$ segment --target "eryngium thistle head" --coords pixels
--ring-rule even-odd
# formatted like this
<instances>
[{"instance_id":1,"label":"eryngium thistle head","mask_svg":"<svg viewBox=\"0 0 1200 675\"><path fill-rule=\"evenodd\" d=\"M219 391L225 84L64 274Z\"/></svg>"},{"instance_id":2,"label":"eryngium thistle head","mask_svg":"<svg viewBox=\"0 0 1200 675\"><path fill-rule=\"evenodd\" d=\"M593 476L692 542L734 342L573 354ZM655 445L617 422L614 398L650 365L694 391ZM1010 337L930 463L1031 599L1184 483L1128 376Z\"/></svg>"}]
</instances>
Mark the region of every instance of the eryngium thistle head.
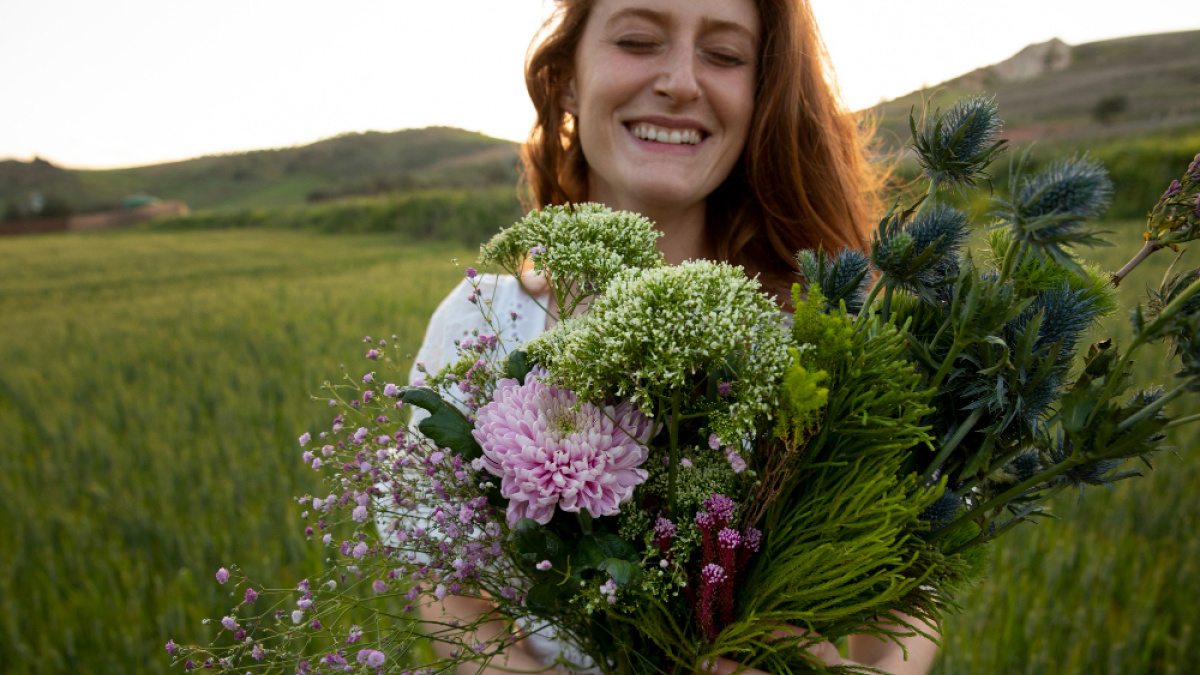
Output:
<instances>
[{"instance_id":1,"label":"eryngium thistle head","mask_svg":"<svg viewBox=\"0 0 1200 675\"><path fill-rule=\"evenodd\" d=\"M599 292L617 273L629 268L649 268L663 265L662 253L656 248L656 240L661 234L647 218L635 213L615 211L594 202L550 207L533 211L516 223L502 231L481 247L481 264L494 262L510 272L520 269L527 257L532 257L536 270L550 270L553 276L587 286L590 291Z\"/></svg>"},{"instance_id":2,"label":"eryngium thistle head","mask_svg":"<svg viewBox=\"0 0 1200 675\"><path fill-rule=\"evenodd\" d=\"M1036 343L1034 347L1035 351L1049 348L1057 343L1062 343L1058 361L1064 365L1069 365L1074 355L1074 351L1079 339L1103 316L1107 309L1103 297L1092 292L1090 288L1074 288L1062 282L1059 287L1043 291L1035 297L1029 307L1014 320L1005 326L1005 340L1013 349L1029 324L1038 314L1042 316Z\"/></svg>"},{"instance_id":3,"label":"eryngium thistle head","mask_svg":"<svg viewBox=\"0 0 1200 675\"><path fill-rule=\"evenodd\" d=\"M933 529L938 529L953 520L957 514L962 503L961 497L947 487L941 496L927 507L919 518L930 523Z\"/></svg>"},{"instance_id":4,"label":"eryngium thistle head","mask_svg":"<svg viewBox=\"0 0 1200 675\"><path fill-rule=\"evenodd\" d=\"M604 400L610 395L629 399L654 416L664 397L681 395L685 414L703 401L694 400L693 389L716 370L728 367L735 375L731 396L722 397L718 409L712 412L711 427L725 445L738 444L743 434L753 431L757 418L771 410L778 384L791 361L787 349L789 340L779 311L770 299L758 292L758 282L747 278L740 267L706 261L694 261L675 266L626 271L612 280L605 294L596 300L587 314L543 334L526 346L532 359L548 367L557 380L587 400Z\"/></svg>"},{"instance_id":5,"label":"eryngium thistle head","mask_svg":"<svg viewBox=\"0 0 1200 675\"><path fill-rule=\"evenodd\" d=\"M1093 246L1104 244L1087 225L1086 221L1103 213L1111 201L1112 183L1105 168L1098 160L1084 156L1058 161L1032 176L1017 179L1014 192L1009 201L1001 201L996 214L1011 230L1012 236L1050 256L1054 261L1078 273L1083 273L1078 263L1065 249L1077 245Z\"/></svg>"},{"instance_id":6,"label":"eryngium thistle head","mask_svg":"<svg viewBox=\"0 0 1200 675\"><path fill-rule=\"evenodd\" d=\"M985 168L1002 152L1005 141L997 139L1003 122L998 117L994 98L979 95L958 102L943 114L939 111L926 115L922 129L918 132L915 119L909 117L913 140L912 144L924 173L937 188L953 185L965 186L974 185L986 175Z\"/></svg>"},{"instance_id":7,"label":"eryngium thistle head","mask_svg":"<svg viewBox=\"0 0 1200 675\"><path fill-rule=\"evenodd\" d=\"M1125 459L1091 459L1060 474L1053 480L1058 483L1077 487L1081 490L1087 486L1110 486L1113 482L1141 474L1136 471L1116 472ZM1056 443L1052 442L1048 453L1050 462L1056 466L1071 457L1074 445L1060 431Z\"/></svg>"},{"instance_id":8,"label":"eryngium thistle head","mask_svg":"<svg viewBox=\"0 0 1200 675\"><path fill-rule=\"evenodd\" d=\"M953 277L947 274L949 269L957 270L958 252L967 236L968 219L966 213L942 204L938 204L904 223L904 214L889 213L883 220L872 241L871 248L871 261L886 276L886 281L912 291L932 302L935 289Z\"/></svg>"},{"instance_id":9,"label":"eryngium thistle head","mask_svg":"<svg viewBox=\"0 0 1200 675\"><path fill-rule=\"evenodd\" d=\"M1200 292L1183 299L1177 310L1172 310L1175 318L1160 334L1171 346L1171 355L1180 359L1183 367L1175 377L1189 377L1195 374L1200 374ZM1166 308L1184 296L1185 292L1194 284L1200 281L1200 268L1185 272L1177 273L1166 279L1157 291L1150 290L1147 315L1151 322L1159 318Z\"/></svg>"},{"instance_id":10,"label":"eryngium thistle head","mask_svg":"<svg viewBox=\"0 0 1200 675\"><path fill-rule=\"evenodd\" d=\"M836 311L844 301L848 312L857 313L861 308L868 283L867 278L870 262L866 255L855 249L845 249L832 259L826 257L822 248L815 251L806 249L799 252L796 257L805 283L818 285L826 299L825 311Z\"/></svg>"},{"instance_id":11,"label":"eryngium thistle head","mask_svg":"<svg viewBox=\"0 0 1200 675\"><path fill-rule=\"evenodd\" d=\"M1042 468L1039 453L1035 450L1025 450L1016 456L1008 465L1007 470L1018 482L1023 482L1031 478L1039 472Z\"/></svg>"},{"instance_id":12,"label":"eryngium thistle head","mask_svg":"<svg viewBox=\"0 0 1200 675\"><path fill-rule=\"evenodd\" d=\"M1049 215L1067 215L1080 219L1097 217L1105 211L1110 203L1113 185L1107 171L1100 161L1087 155L1054 162L1045 169L1021 181L1016 194L1017 205L1026 219Z\"/></svg>"}]
</instances>

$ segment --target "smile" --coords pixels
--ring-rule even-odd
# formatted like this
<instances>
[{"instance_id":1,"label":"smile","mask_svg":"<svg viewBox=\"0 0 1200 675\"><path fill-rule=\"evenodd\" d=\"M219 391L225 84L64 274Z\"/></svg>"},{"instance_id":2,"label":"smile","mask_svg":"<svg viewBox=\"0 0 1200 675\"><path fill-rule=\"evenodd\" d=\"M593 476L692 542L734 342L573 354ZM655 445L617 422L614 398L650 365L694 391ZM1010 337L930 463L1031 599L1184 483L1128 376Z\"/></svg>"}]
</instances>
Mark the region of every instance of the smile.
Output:
<instances>
[{"instance_id":1,"label":"smile","mask_svg":"<svg viewBox=\"0 0 1200 675\"><path fill-rule=\"evenodd\" d=\"M696 145L703 140L701 132L695 129L669 129L644 123L631 125L630 130L636 138L654 142L677 145Z\"/></svg>"}]
</instances>

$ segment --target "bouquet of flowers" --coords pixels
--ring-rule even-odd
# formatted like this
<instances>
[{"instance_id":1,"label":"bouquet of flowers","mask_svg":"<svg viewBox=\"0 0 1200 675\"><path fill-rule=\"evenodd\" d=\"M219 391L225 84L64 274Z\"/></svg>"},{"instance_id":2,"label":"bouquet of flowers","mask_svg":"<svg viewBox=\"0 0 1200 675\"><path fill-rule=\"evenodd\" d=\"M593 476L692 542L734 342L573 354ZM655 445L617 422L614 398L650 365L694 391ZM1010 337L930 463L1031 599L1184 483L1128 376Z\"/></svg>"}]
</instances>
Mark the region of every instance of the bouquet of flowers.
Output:
<instances>
[{"instance_id":1,"label":"bouquet of flowers","mask_svg":"<svg viewBox=\"0 0 1200 675\"><path fill-rule=\"evenodd\" d=\"M215 646L167 648L186 667L256 668L276 672L443 672L465 664L484 664L517 641L550 632L563 647L560 664L612 674L695 671L720 654L779 675L826 669L807 648L857 632L892 640L939 624L961 587L979 576L984 545L1021 522L1043 517L1047 500L1068 487L1098 485L1135 475L1122 462L1161 450L1165 430L1196 418L1171 419L1165 406L1184 392L1200 390L1200 270L1169 276L1147 305L1133 312L1133 341L1122 349L1108 339L1081 350L1084 333L1115 307L1111 289L1130 268L1109 279L1082 261L1075 247L1100 242L1090 222L1102 212L1112 188L1102 167L1084 156L1029 174L1025 155L1012 160L1011 195L996 199L984 247L966 250L971 217L940 199L947 189L967 190L985 178L988 165L1004 150L994 103L975 97L913 125L915 149L930 187L910 208L892 207L865 252L799 251L800 276L784 311L736 266L702 261L664 266L650 221L587 203L535 211L482 246L481 262L514 275L531 265L548 276L558 323L529 344L513 344L472 268L472 296L490 329L461 339L458 358L411 387L397 386L398 347L382 341L366 354L376 370L327 386L338 412L328 432L300 437L305 461L328 476L327 496L303 495L310 538L331 551L326 572L291 589L267 590L235 569L218 571L218 581L240 587ZM1200 229L1200 155L1151 212L1145 255L1192 240ZM1130 391L1140 349L1164 341L1181 364L1174 387ZM420 609L449 595L485 598L491 611L456 621L422 618Z\"/></svg>"}]
</instances>

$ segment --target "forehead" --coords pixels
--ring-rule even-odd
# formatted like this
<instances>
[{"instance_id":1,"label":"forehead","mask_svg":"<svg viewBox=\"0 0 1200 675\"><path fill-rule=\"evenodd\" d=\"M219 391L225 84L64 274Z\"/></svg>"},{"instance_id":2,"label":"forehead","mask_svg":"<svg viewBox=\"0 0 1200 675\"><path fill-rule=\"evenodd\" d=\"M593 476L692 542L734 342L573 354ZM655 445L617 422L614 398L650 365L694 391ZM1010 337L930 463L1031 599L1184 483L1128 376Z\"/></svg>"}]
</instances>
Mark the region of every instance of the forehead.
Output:
<instances>
[{"instance_id":1,"label":"forehead","mask_svg":"<svg viewBox=\"0 0 1200 675\"><path fill-rule=\"evenodd\" d=\"M589 19L589 24L604 26L627 19L641 19L663 24L669 27L677 24L698 23L704 28L748 33L750 37L757 39L760 33L759 13L754 0L596 0Z\"/></svg>"}]
</instances>

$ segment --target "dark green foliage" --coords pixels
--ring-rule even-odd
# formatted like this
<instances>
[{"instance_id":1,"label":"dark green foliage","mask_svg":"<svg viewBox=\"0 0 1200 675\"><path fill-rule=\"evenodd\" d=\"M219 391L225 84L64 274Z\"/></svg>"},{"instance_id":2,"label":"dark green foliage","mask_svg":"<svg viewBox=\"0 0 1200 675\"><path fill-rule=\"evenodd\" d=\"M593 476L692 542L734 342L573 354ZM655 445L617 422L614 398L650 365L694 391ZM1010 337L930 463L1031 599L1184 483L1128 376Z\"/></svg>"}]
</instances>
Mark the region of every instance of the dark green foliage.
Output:
<instances>
[{"instance_id":1,"label":"dark green foliage","mask_svg":"<svg viewBox=\"0 0 1200 675\"><path fill-rule=\"evenodd\" d=\"M1095 119L1102 124L1108 124L1112 122L1114 118L1127 110L1128 106L1128 99L1126 95L1122 94L1115 94L1100 98L1092 108L1092 114Z\"/></svg>"},{"instance_id":2,"label":"dark green foliage","mask_svg":"<svg viewBox=\"0 0 1200 675\"><path fill-rule=\"evenodd\" d=\"M510 352L505 362L506 375L523 383L526 376L532 368L529 362L527 354L524 350L517 349Z\"/></svg>"},{"instance_id":3,"label":"dark green foliage","mask_svg":"<svg viewBox=\"0 0 1200 675\"><path fill-rule=\"evenodd\" d=\"M870 318L854 335L852 347L831 371L827 425L810 442L803 452L799 472L786 492L773 501L761 525L767 534L761 556L743 592L746 621L770 622L787 620L833 639L863 629L863 616L881 616L895 610L922 617L936 610L939 601L920 590L922 584L953 583L964 570L954 562L942 560L916 535L918 521L938 496L937 490L925 489L901 471L912 447L929 441L923 422L930 392L917 390L918 375L900 358L905 348L904 335L893 327ZM741 625L729 629L731 645L754 655L746 660L771 673L809 672L803 663L788 660L787 651L761 650L736 644ZM810 583L798 585L788 580L806 578ZM887 632L876 625L867 630Z\"/></svg>"},{"instance_id":4,"label":"dark green foliage","mask_svg":"<svg viewBox=\"0 0 1200 675\"><path fill-rule=\"evenodd\" d=\"M418 422L418 428L423 435L434 442L440 447L462 454L467 461L482 456L482 449L471 434L473 425L460 410L446 402L431 389L424 387L405 387L401 389L400 398L403 402L426 410L430 415Z\"/></svg>"}]
</instances>

